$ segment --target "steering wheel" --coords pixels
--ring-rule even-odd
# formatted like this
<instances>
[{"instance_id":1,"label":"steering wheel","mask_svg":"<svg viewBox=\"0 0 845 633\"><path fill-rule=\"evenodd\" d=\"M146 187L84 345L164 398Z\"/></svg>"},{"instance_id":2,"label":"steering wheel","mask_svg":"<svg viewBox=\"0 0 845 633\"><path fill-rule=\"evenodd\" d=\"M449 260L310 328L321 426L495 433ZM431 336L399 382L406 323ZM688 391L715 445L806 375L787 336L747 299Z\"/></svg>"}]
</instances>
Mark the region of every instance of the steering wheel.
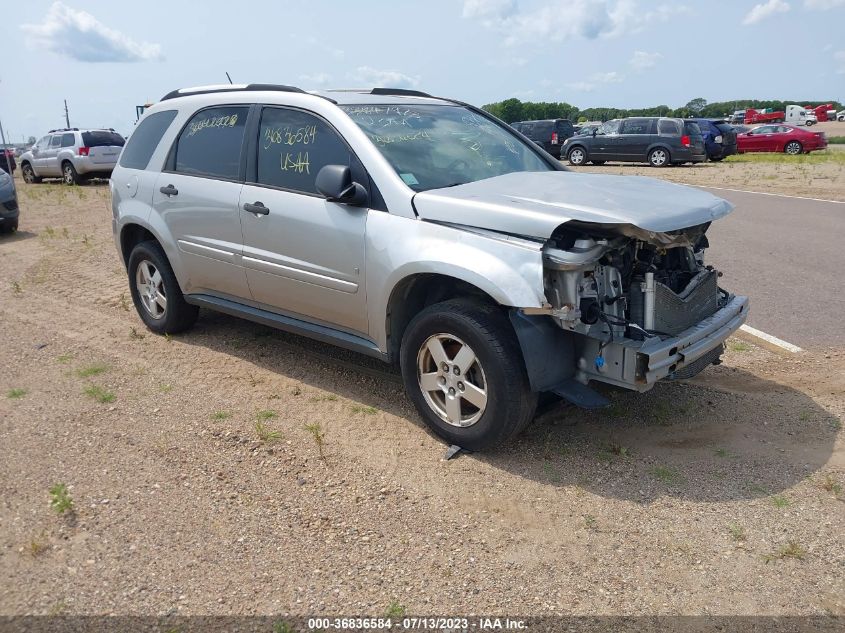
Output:
<instances>
[{"instance_id":1,"label":"steering wheel","mask_svg":"<svg viewBox=\"0 0 845 633\"><path fill-rule=\"evenodd\" d=\"M445 169L450 172L454 170L459 171L465 171L470 168L470 164L463 158L459 158L452 161ZM459 169L462 164L464 166Z\"/></svg>"}]
</instances>

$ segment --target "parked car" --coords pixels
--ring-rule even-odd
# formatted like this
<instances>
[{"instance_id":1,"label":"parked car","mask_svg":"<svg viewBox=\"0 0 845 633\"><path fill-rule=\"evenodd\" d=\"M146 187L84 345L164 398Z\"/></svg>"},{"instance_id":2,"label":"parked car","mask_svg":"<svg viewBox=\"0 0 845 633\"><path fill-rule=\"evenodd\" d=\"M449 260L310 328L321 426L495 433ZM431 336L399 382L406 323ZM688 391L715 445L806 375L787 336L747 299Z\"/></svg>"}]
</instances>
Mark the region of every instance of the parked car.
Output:
<instances>
[{"instance_id":1,"label":"parked car","mask_svg":"<svg viewBox=\"0 0 845 633\"><path fill-rule=\"evenodd\" d=\"M17 168L17 163L14 149L10 148L6 148L0 154L0 169L5 172L13 174L15 169Z\"/></svg>"},{"instance_id":2,"label":"parked car","mask_svg":"<svg viewBox=\"0 0 845 633\"><path fill-rule=\"evenodd\" d=\"M598 129L601 126L598 124L585 124L576 128L575 136L583 136L592 135L593 131Z\"/></svg>"},{"instance_id":3,"label":"parked car","mask_svg":"<svg viewBox=\"0 0 845 633\"><path fill-rule=\"evenodd\" d=\"M173 91L144 113L111 176L114 242L127 269L130 294L141 320L155 333L175 333L192 327L201 306L325 341L399 365L407 392L425 422L443 439L474 451L514 438L532 418L540 392L553 392L585 407L603 406L608 400L587 386L592 381L644 392L661 379L687 378L719 360L725 341L747 318L748 300L718 288L719 271L703 264L708 226L732 210L731 204L702 190L654 179L574 173L496 118L473 106L408 90L307 92L287 86L243 85Z\"/></svg>"},{"instance_id":4,"label":"parked car","mask_svg":"<svg viewBox=\"0 0 845 633\"><path fill-rule=\"evenodd\" d=\"M842 110L836 113L836 120L839 121L845 121L845 110Z\"/></svg>"},{"instance_id":5,"label":"parked car","mask_svg":"<svg viewBox=\"0 0 845 633\"><path fill-rule=\"evenodd\" d=\"M607 121L590 136L577 136L567 140L562 149L562 155L574 166L582 165L588 161L599 165L609 161L644 162L656 167L661 167L688 162L703 162L706 158L704 142L700 129L694 122L677 118L651 117L637 117Z\"/></svg>"},{"instance_id":6,"label":"parked car","mask_svg":"<svg viewBox=\"0 0 845 633\"><path fill-rule=\"evenodd\" d=\"M574 127L569 119L551 119L549 120L540 120L516 122L512 124L515 129L542 147L553 156L560 158L562 145L564 141L574 135Z\"/></svg>"},{"instance_id":7,"label":"parked car","mask_svg":"<svg viewBox=\"0 0 845 633\"><path fill-rule=\"evenodd\" d=\"M745 114L747 112L743 109L741 110L737 110L732 113L729 119L729 123L734 124L745 124Z\"/></svg>"},{"instance_id":8,"label":"parked car","mask_svg":"<svg viewBox=\"0 0 845 633\"><path fill-rule=\"evenodd\" d=\"M705 146L705 150L708 158L713 161L719 161L737 152L736 133L733 127L725 121L720 119L700 119L693 119L698 125L702 134Z\"/></svg>"},{"instance_id":9,"label":"parked car","mask_svg":"<svg viewBox=\"0 0 845 633\"><path fill-rule=\"evenodd\" d=\"M111 174L125 141L123 137L112 129L87 129L71 128L51 131L20 157L22 175L25 182L34 183L40 182L42 178L61 178L68 185L81 184L91 178L108 178Z\"/></svg>"},{"instance_id":10,"label":"parked car","mask_svg":"<svg viewBox=\"0 0 845 633\"><path fill-rule=\"evenodd\" d=\"M14 232L18 229L19 215L19 211L14 184L10 175L4 171L0 171L0 233L10 233Z\"/></svg>"},{"instance_id":11,"label":"parked car","mask_svg":"<svg viewBox=\"0 0 845 633\"><path fill-rule=\"evenodd\" d=\"M737 135L738 153L755 152L784 152L788 154L796 155L826 148L828 143L824 132L813 132L794 126L781 124L777 125L764 125L756 127L747 132Z\"/></svg>"}]
</instances>

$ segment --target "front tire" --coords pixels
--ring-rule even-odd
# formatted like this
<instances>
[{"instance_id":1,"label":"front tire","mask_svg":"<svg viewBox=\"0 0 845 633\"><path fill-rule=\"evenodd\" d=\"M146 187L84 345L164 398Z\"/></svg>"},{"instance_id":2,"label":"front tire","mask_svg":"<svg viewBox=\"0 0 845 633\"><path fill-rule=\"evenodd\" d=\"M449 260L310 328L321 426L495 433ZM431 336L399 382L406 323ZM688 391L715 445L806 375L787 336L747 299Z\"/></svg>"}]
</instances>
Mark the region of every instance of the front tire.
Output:
<instances>
[{"instance_id":1,"label":"front tire","mask_svg":"<svg viewBox=\"0 0 845 633\"><path fill-rule=\"evenodd\" d=\"M450 300L427 307L411 321L404 334L400 351L400 363L406 390L424 421L435 433L450 443L472 451L482 450L502 443L517 435L533 419L538 394L531 392L519 345L510 323L500 307L467 300Z\"/></svg>"},{"instance_id":2,"label":"front tire","mask_svg":"<svg viewBox=\"0 0 845 633\"><path fill-rule=\"evenodd\" d=\"M62 166L62 179L64 183L69 186L80 184L81 180L73 164L69 162L65 162Z\"/></svg>"},{"instance_id":3,"label":"front tire","mask_svg":"<svg viewBox=\"0 0 845 633\"><path fill-rule=\"evenodd\" d=\"M32 167L29 163L25 163L22 167L22 175L23 179L27 184L31 184L40 183L42 179L36 175Z\"/></svg>"},{"instance_id":4,"label":"front tire","mask_svg":"<svg viewBox=\"0 0 845 633\"><path fill-rule=\"evenodd\" d=\"M577 146L570 149L567 154L567 159L570 164L574 166L578 166L582 165L586 162L587 158L586 152L581 146Z\"/></svg>"},{"instance_id":5,"label":"front tire","mask_svg":"<svg viewBox=\"0 0 845 633\"><path fill-rule=\"evenodd\" d=\"M797 141L791 141L785 144L784 151L785 153L791 155L800 155L803 151L803 147L801 143Z\"/></svg>"},{"instance_id":6,"label":"front tire","mask_svg":"<svg viewBox=\"0 0 845 633\"><path fill-rule=\"evenodd\" d=\"M671 164L671 157L668 150L662 147L658 147L650 151L647 158L649 164L653 167L665 167Z\"/></svg>"},{"instance_id":7,"label":"front tire","mask_svg":"<svg viewBox=\"0 0 845 633\"><path fill-rule=\"evenodd\" d=\"M144 241L135 246L130 255L128 269L130 291L133 302L139 315L149 329L158 334L174 334L188 329L195 323L198 313L198 307L189 304L185 301L177 280L164 252L159 244L153 241Z\"/></svg>"}]
</instances>

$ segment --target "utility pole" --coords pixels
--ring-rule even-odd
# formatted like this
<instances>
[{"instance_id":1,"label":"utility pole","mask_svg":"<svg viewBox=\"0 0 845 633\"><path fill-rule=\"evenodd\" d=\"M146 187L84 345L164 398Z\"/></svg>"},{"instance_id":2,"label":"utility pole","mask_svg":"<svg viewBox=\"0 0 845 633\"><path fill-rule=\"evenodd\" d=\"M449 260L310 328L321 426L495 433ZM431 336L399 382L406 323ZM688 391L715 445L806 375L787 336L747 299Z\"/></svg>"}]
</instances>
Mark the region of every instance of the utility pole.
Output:
<instances>
[{"instance_id":1,"label":"utility pole","mask_svg":"<svg viewBox=\"0 0 845 633\"><path fill-rule=\"evenodd\" d=\"M64 102L64 106L66 122L66 127L70 129L69 116L68 108L67 104L67 100L65 98Z\"/></svg>"}]
</instances>

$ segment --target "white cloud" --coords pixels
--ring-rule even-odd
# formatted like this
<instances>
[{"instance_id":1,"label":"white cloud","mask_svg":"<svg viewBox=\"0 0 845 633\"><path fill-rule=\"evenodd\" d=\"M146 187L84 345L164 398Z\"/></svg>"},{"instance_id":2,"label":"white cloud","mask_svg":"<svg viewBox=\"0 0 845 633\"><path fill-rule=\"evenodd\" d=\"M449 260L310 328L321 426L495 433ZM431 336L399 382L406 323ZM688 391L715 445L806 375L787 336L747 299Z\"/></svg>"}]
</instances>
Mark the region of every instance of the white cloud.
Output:
<instances>
[{"instance_id":1,"label":"white cloud","mask_svg":"<svg viewBox=\"0 0 845 633\"><path fill-rule=\"evenodd\" d=\"M350 79L364 83L368 86L398 88L414 88L419 85L420 81L419 76L413 77L397 71L391 70L381 70L366 66L360 66L354 72L349 75Z\"/></svg>"},{"instance_id":2,"label":"white cloud","mask_svg":"<svg viewBox=\"0 0 845 633\"><path fill-rule=\"evenodd\" d=\"M845 7L845 0L804 0L804 8L812 10L827 10L839 7Z\"/></svg>"},{"instance_id":3,"label":"white cloud","mask_svg":"<svg viewBox=\"0 0 845 633\"><path fill-rule=\"evenodd\" d=\"M530 44L540 42L557 42L576 37L587 39L617 36L626 33L637 32L650 23L668 21L671 17L690 11L685 5L663 4L653 9L642 9L636 0L548 0L541 5L522 12L514 0L464 0L463 17L481 20L482 25L500 32L506 44Z\"/></svg>"},{"instance_id":4,"label":"white cloud","mask_svg":"<svg viewBox=\"0 0 845 633\"><path fill-rule=\"evenodd\" d=\"M624 80L624 76L614 70L607 72L594 73L587 81L580 81L566 84L567 87L575 91L590 92L596 89L599 85L606 84L619 83Z\"/></svg>"},{"instance_id":5,"label":"white cloud","mask_svg":"<svg viewBox=\"0 0 845 633\"><path fill-rule=\"evenodd\" d=\"M641 51L635 51L632 57L629 61L629 65L637 72L641 72L656 65L657 62L662 58L662 54L658 53L652 53Z\"/></svg>"},{"instance_id":6,"label":"white cloud","mask_svg":"<svg viewBox=\"0 0 845 633\"><path fill-rule=\"evenodd\" d=\"M83 62L124 62L159 61L163 59L160 45L144 42L137 42L126 35L101 23L89 13L71 8L60 2L53 2L43 22L39 24L25 24L20 27L26 34L26 43L31 48L48 50Z\"/></svg>"},{"instance_id":7,"label":"white cloud","mask_svg":"<svg viewBox=\"0 0 845 633\"><path fill-rule=\"evenodd\" d=\"M845 50L841 50L834 53L834 58L838 67L837 74L845 74Z\"/></svg>"},{"instance_id":8,"label":"white cloud","mask_svg":"<svg viewBox=\"0 0 845 633\"><path fill-rule=\"evenodd\" d=\"M319 72L320 73L308 74L303 74L299 75L299 79L308 84L319 86L324 86L328 84L332 81L332 77L330 74Z\"/></svg>"},{"instance_id":9,"label":"white cloud","mask_svg":"<svg viewBox=\"0 0 845 633\"><path fill-rule=\"evenodd\" d=\"M752 25L780 13L784 13L790 10L790 5L783 0L767 0L766 2L755 5L748 13L743 20L743 25Z\"/></svg>"}]
</instances>

